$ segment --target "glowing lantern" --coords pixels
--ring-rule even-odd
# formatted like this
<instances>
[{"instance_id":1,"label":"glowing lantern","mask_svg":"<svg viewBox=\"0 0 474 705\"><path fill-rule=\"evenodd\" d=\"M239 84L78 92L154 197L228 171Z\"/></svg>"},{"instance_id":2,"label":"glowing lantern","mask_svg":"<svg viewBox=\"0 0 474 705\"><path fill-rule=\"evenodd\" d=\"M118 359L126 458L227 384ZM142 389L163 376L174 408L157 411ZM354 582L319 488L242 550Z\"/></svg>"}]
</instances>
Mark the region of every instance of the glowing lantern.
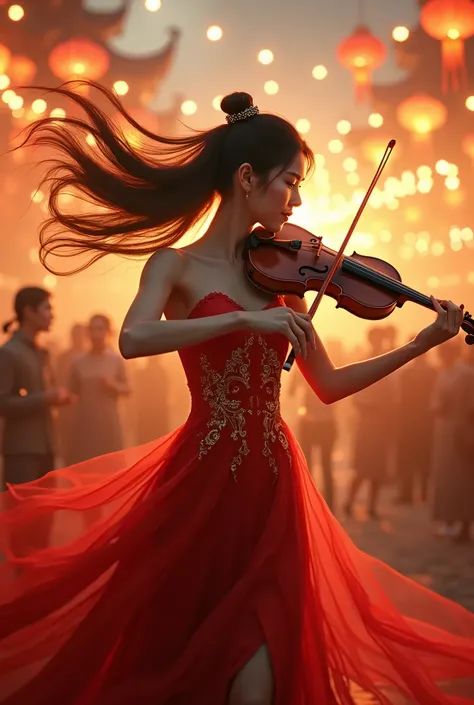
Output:
<instances>
[{"instance_id":1,"label":"glowing lantern","mask_svg":"<svg viewBox=\"0 0 474 705\"><path fill-rule=\"evenodd\" d=\"M355 29L352 35L343 40L339 46L337 52L339 61L341 65L349 70L353 73L356 90L356 99L359 103L365 98L370 97L371 83L371 76L372 72L384 63L386 56L386 48L383 42L372 34L368 28L364 26L360 26Z\"/></svg>"},{"instance_id":2,"label":"glowing lantern","mask_svg":"<svg viewBox=\"0 0 474 705\"><path fill-rule=\"evenodd\" d=\"M10 50L4 45L0 43L0 75L5 73L10 60L11 54Z\"/></svg>"},{"instance_id":3,"label":"glowing lantern","mask_svg":"<svg viewBox=\"0 0 474 705\"><path fill-rule=\"evenodd\" d=\"M417 94L406 99L400 103L397 109L397 118L400 125L409 131L416 140L427 140L432 132L440 128L445 124L447 117L447 110L445 105L440 101L431 96L423 94Z\"/></svg>"},{"instance_id":4,"label":"glowing lantern","mask_svg":"<svg viewBox=\"0 0 474 705\"><path fill-rule=\"evenodd\" d=\"M468 38L474 34L474 3L470 0L428 0L421 10L420 21L422 27L427 34L436 39L441 40L442 44L442 63L443 67L442 86L444 93L448 90L450 83L454 90L459 89L460 83L466 83L466 73L464 53L464 40Z\"/></svg>"},{"instance_id":5,"label":"glowing lantern","mask_svg":"<svg viewBox=\"0 0 474 705\"><path fill-rule=\"evenodd\" d=\"M49 58L49 65L54 75L63 80L85 79L98 80L102 78L108 70L110 61L108 52L100 45L87 39L79 38L73 38L56 46L51 52Z\"/></svg>"},{"instance_id":6,"label":"glowing lantern","mask_svg":"<svg viewBox=\"0 0 474 705\"><path fill-rule=\"evenodd\" d=\"M10 61L8 69L8 74L13 84L20 86L28 85L35 77L37 70L37 64L26 56L18 55L14 55Z\"/></svg>"}]
</instances>

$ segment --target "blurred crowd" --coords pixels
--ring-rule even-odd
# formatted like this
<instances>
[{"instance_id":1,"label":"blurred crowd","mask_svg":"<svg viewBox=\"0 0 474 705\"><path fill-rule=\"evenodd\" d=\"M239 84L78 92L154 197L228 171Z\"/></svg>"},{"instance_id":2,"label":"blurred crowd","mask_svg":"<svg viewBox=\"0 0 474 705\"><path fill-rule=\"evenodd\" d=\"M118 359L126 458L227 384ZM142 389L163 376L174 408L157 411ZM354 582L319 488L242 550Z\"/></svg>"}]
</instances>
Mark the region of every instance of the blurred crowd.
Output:
<instances>
[{"instance_id":1,"label":"blurred crowd","mask_svg":"<svg viewBox=\"0 0 474 705\"><path fill-rule=\"evenodd\" d=\"M282 389L282 414L292 428L307 459L309 469L333 512L352 516L363 510L368 518L379 518L381 488L391 485L395 502L405 504L430 504L435 530L457 541L469 541L474 512L473 430L474 412L474 347L465 346L460 336L426 355L421 356L394 374L350 398L329 406L320 402L295 367L289 375L284 374ZM177 353L125 362L117 350L117 332L110 317L103 311L71 326L69 341L39 345L39 335L49 332L54 319L50 294L42 288L28 287L19 291L15 300L15 319L4 326L5 338L0 349L0 415L3 421L3 481L9 483L25 482L37 479L55 467L68 466L93 457L145 443L167 434L186 420L190 405L186 381ZM382 354L402 343L395 326L378 324L369 330L366 345L350 348L346 340L325 340L332 361L339 366ZM341 467L350 477L342 491L336 477Z\"/></svg>"},{"instance_id":2,"label":"blurred crowd","mask_svg":"<svg viewBox=\"0 0 474 705\"><path fill-rule=\"evenodd\" d=\"M376 519L380 518L380 494L383 487L390 486L394 502L407 505L427 504L430 508L436 534L450 537L457 542L470 541L474 511L474 347L466 346L461 335L427 354L417 358L390 376L345 400L329 406L321 404L300 375L295 375L288 385L284 406L293 400L294 427L312 473L330 507L350 517L362 510L366 517ZM378 324L369 330L365 349L349 349L343 342L334 340L326 343L333 362L338 366L377 356L402 344L396 327ZM341 466L351 473L343 497L337 497L336 470Z\"/></svg>"}]
</instances>

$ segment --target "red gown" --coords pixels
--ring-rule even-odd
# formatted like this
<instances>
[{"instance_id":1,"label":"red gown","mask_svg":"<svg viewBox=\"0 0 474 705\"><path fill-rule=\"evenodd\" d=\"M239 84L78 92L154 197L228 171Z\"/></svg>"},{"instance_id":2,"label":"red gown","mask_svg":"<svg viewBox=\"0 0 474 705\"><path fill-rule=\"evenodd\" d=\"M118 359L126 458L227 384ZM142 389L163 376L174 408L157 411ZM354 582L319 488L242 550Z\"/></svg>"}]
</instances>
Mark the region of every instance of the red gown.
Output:
<instances>
[{"instance_id":1,"label":"red gown","mask_svg":"<svg viewBox=\"0 0 474 705\"><path fill-rule=\"evenodd\" d=\"M180 351L193 401L187 422L170 435L145 446L105 456L55 472L40 481L12 487L4 494L0 523L3 550L9 558L0 565L0 701L7 705L131 705L225 705L230 681L264 642L269 647L275 682L274 705L330 705L354 703L353 684L373 695L371 702L455 705L474 704L474 614L409 580L354 546L313 485L301 451L279 411L280 372L288 347L285 337L240 331ZM215 292L200 301L189 316L212 316L241 308L226 296ZM55 540L49 548L34 548L35 523L53 512L55 516ZM102 517L92 524L83 519L98 506Z\"/></svg>"}]
</instances>

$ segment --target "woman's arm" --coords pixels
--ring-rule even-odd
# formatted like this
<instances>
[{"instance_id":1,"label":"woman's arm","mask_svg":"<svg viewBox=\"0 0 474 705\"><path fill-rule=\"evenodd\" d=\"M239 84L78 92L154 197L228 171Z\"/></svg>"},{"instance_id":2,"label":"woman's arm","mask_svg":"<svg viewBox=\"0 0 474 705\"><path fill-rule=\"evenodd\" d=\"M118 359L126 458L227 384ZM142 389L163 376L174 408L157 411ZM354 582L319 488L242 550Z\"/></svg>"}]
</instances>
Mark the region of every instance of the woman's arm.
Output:
<instances>
[{"instance_id":1,"label":"woman's arm","mask_svg":"<svg viewBox=\"0 0 474 705\"><path fill-rule=\"evenodd\" d=\"M298 365L309 384L322 401L327 404L333 403L356 393L372 385L432 348L457 334L462 320L462 310L450 302L446 312L436 301L437 320L418 334L414 340L401 347L374 358L354 363L338 368L333 365L319 337L316 338L316 349L308 349L308 358L297 357ZM306 303L297 297L287 297L289 306L300 312L306 312Z\"/></svg>"},{"instance_id":2,"label":"woman's arm","mask_svg":"<svg viewBox=\"0 0 474 705\"><path fill-rule=\"evenodd\" d=\"M243 328L245 324L243 312L239 311L219 315L188 320L170 321L160 320L170 294L183 274L183 262L180 253L172 249L165 249L158 252L150 258L143 270L138 293L125 318L119 337L119 349L124 358L129 359L167 353Z\"/></svg>"}]
</instances>

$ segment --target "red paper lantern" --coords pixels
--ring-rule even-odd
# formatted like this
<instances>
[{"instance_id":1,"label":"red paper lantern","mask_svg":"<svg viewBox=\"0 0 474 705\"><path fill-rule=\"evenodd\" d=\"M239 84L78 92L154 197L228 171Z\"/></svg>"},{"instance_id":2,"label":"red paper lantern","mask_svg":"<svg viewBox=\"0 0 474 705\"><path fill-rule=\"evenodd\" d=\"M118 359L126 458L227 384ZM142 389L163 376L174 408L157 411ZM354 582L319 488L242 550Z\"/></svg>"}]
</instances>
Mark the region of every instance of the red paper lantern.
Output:
<instances>
[{"instance_id":1,"label":"red paper lantern","mask_svg":"<svg viewBox=\"0 0 474 705\"><path fill-rule=\"evenodd\" d=\"M6 71L11 57L11 53L9 49L4 45L0 43L0 74L4 74Z\"/></svg>"},{"instance_id":2,"label":"red paper lantern","mask_svg":"<svg viewBox=\"0 0 474 705\"><path fill-rule=\"evenodd\" d=\"M8 68L8 74L13 84L18 86L27 85L31 83L35 77L37 70L37 64L26 56L18 55L13 55Z\"/></svg>"},{"instance_id":3,"label":"red paper lantern","mask_svg":"<svg viewBox=\"0 0 474 705\"><path fill-rule=\"evenodd\" d=\"M397 118L400 125L412 133L415 139L422 140L429 139L431 132L440 128L444 125L447 119L447 108L441 101L429 95L423 94L417 94L406 99L400 103L397 109Z\"/></svg>"},{"instance_id":4,"label":"red paper lantern","mask_svg":"<svg viewBox=\"0 0 474 705\"><path fill-rule=\"evenodd\" d=\"M464 41L474 34L474 3L470 0L428 0L421 10L420 21L422 27L427 34L436 39L441 40L443 74L442 75L442 88L445 93L451 87L455 90L459 89L461 83L465 84L467 79L465 62Z\"/></svg>"},{"instance_id":5,"label":"red paper lantern","mask_svg":"<svg viewBox=\"0 0 474 705\"><path fill-rule=\"evenodd\" d=\"M365 98L370 97L371 85L371 76L372 72L384 63L386 56L386 48L383 42L372 34L368 28L361 25L355 29L352 35L343 40L339 46L337 52L339 61L342 66L353 72L356 90L356 99L359 103Z\"/></svg>"},{"instance_id":6,"label":"red paper lantern","mask_svg":"<svg viewBox=\"0 0 474 705\"><path fill-rule=\"evenodd\" d=\"M63 80L85 79L98 80L102 78L106 73L109 67L110 59L109 55L105 48L96 43L84 38L73 38L56 46L51 52L49 58L49 66L54 75Z\"/></svg>"}]
</instances>

